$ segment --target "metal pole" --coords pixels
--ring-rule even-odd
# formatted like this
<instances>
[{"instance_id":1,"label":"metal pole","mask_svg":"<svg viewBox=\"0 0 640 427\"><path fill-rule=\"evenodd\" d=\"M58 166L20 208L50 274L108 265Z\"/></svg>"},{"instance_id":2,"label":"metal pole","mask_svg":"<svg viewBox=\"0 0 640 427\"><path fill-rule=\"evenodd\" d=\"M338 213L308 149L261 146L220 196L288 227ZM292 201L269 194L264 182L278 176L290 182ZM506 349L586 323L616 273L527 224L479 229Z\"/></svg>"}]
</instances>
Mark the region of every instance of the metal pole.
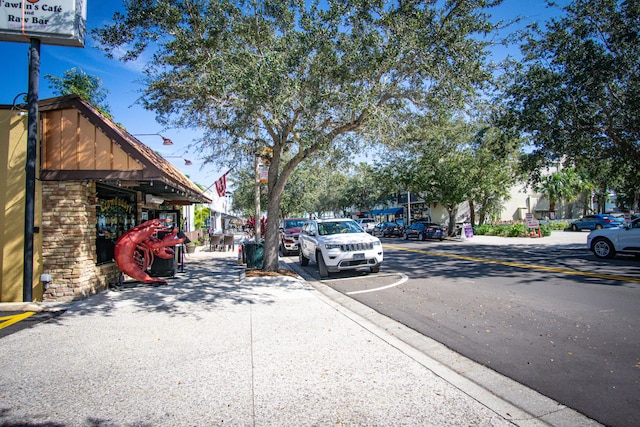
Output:
<instances>
[{"instance_id":1,"label":"metal pole","mask_svg":"<svg viewBox=\"0 0 640 427\"><path fill-rule=\"evenodd\" d=\"M254 193L255 227L255 237L257 243L261 238L261 220L260 186L260 158L256 152L254 159L255 163L255 176Z\"/></svg>"},{"instance_id":2,"label":"metal pole","mask_svg":"<svg viewBox=\"0 0 640 427\"><path fill-rule=\"evenodd\" d=\"M260 159L258 153L258 139L259 135L258 120L258 116L255 119L255 132L254 157L254 207L255 229L255 235L256 243L260 242L261 234L260 226L261 224L260 220L261 215L260 196Z\"/></svg>"},{"instance_id":3,"label":"metal pole","mask_svg":"<svg viewBox=\"0 0 640 427\"><path fill-rule=\"evenodd\" d=\"M26 176L25 199L24 252L23 281L23 302L31 302L33 298L33 245L35 206L35 192L36 170L38 123L38 103L40 60L40 39L31 39L29 54L29 74L27 99L28 103L28 129L25 172Z\"/></svg>"},{"instance_id":4,"label":"metal pole","mask_svg":"<svg viewBox=\"0 0 640 427\"><path fill-rule=\"evenodd\" d=\"M410 205L411 203L410 198L411 193L409 190L407 193L407 219L405 227L408 227L410 224L411 226L411 209Z\"/></svg>"}]
</instances>

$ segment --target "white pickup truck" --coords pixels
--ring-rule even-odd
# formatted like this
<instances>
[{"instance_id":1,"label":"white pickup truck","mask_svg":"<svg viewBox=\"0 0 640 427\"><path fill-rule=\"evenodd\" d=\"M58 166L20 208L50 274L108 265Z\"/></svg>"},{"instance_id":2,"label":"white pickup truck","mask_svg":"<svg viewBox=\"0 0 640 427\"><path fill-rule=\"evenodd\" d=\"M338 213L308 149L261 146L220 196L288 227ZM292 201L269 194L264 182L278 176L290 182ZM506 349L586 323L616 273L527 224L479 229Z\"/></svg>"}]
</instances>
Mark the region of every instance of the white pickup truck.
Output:
<instances>
[{"instance_id":1,"label":"white pickup truck","mask_svg":"<svg viewBox=\"0 0 640 427\"><path fill-rule=\"evenodd\" d=\"M374 228L379 223L373 218L359 218L357 222L364 231L368 233L372 233Z\"/></svg>"},{"instance_id":2,"label":"white pickup truck","mask_svg":"<svg viewBox=\"0 0 640 427\"><path fill-rule=\"evenodd\" d=\"M299 261L302 266L307 266L311 259L318 265L318 270L321 278L327 278L330 272L367 268L374 273L379 272L383 259L383 249L379 239L366 233L356 222L350 219L317 219L307 221L304 225L298 238L299 250Z\"/></svg>"}]
</instances>

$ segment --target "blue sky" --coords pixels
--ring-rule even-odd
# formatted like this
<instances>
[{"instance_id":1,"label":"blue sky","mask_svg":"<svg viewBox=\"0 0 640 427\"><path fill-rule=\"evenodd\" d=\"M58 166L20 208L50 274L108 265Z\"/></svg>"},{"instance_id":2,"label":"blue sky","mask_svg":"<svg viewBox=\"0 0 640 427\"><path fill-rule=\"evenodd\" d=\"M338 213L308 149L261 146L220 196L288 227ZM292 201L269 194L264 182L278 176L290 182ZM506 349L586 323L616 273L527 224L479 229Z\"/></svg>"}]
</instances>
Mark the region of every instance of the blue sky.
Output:
<instances>
[{"instance_id":1,"label":"blue sky","mask_svg":"<svg viewBox=\"0 0 640 427\"><path fill-rule=\"evenodd\" d=\"M224 172L211 165L203 167L196 153L187 151L187 147L198 135L196 131L175 129L164 129L156 122L154 113L145 110L136 103L141 85L136 82L142 77L143 61L123 63L115 59L108 59L96 46L89 33L84 48L52 46L43 44L41 48L40 89L40 99L54 96L43 76L47 74L62 76L65 70L75 67L80 67L87 73L100 77L103 82L103 87L109 90L108 102L115 121L123 124L131 134L161 133L174 141L174 145L169 147L163 146L161 138L156 136L140 136L139 139L154 150L165 156L180 156L190 160L195 164L186 167L180 158L167 158L177 167L195 182L208 187ZM3 58L4 66L0 68L0 104L11 104L16 95L27 91L28 73L28 43L0 42L0 57ZM520 15L525 18L523 24L546 19L559 10L546 9L544 0L506 0L499 8L494 9L495 19L509 19ZM121 9L122 2L115 0L87 0L87 26L89 30L100 27L109 22L115 11ZM517 55L517 50L507 51L503 49L495 53L500 56L510 53Z\"/></svg>"}]
</instances>

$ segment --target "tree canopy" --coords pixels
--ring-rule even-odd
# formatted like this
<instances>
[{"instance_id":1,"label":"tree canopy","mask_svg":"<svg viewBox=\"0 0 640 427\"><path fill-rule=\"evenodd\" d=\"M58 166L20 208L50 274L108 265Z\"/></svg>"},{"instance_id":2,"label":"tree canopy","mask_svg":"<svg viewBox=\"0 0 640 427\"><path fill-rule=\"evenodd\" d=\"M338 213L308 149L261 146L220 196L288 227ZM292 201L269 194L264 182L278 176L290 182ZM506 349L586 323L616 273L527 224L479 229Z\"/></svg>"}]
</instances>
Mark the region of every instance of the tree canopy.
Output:
<instances>
[{"instance_id":1,"label":"tree canopy","mask_svg":"<svg viewBox=\"0 0 640 427\"><path fill-rule=\"evenodd\" d=\"M78 95L83 99L94 107L104 115L111 118L110 108L106 99L109 91L102 87L102 81L99 77L85 73L82 69L75 67L65 71L61 77L48 74L44 76L49 82L49 86L57 94L62 96L72 94Z\"/></svg>"},{"instance_id":2,"label":"tree canopy","mask_svg":"<svg viewBox=\"0 0 640 427\"><path fill-rule=\"evenodd\" d=\"M424 1L384 1L338 0L325 3L296 0L251 0L223 1L158 0L125 3L125 14L116 13L113 22L93 32L108 53L125 47L124 60L136 59L147 49L153 49L152 59L146 68L145 88L141 99L145 107L156 112L163 123L202 129L203 137L198 143L207 159L229 165L249 160L259 148L268 147L272 155L269 171L268 196L268 214L278 217L282 192L293 170L305 159L337 146L348 151L356 150L357 143L403 137L398 131L408 118L462 105L468 96L490 79L491 73L487 66L487 34L493 32L498 24L490 22L486 9L499 4L502 0ZM265 238L265 270L277 270L277 223L271 220L268 225Z\"/></svg>"},{"instance_id":3,"label":"tree canopy","mask_svg":"<svg viewBox=\"0 0 640 427\"><path fill-rule=\"evenodd\" d=\"M575 166L595 177L602 163L613 161L617 166L613 174L637 189L640 184L640 37L640 2L611 0L575 0L566 7L564 16L553 20L544 28L533 26L528 30L523 47L524 59L507 91L508 106L511 112L509 125L516 127L528 136L535 149L526 158L529 170L541 170L551 164L561 161L570 166ZM612 174L611 184L617 182ZM640 195L636 193L636 204Z\"/></svg>"}]
</instances>

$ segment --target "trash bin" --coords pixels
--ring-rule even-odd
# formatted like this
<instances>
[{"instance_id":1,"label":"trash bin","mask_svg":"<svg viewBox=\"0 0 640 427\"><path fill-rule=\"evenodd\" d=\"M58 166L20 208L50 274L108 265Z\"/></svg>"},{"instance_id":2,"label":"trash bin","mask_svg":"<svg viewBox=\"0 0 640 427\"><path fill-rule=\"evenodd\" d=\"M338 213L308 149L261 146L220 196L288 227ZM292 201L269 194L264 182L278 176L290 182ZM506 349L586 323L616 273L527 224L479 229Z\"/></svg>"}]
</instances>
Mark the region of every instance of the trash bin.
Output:
<instances>
[{"instance_id":1,"label":"trash bin","mask_svg":"<svg viewBox=\"0 0 640 427\"><path fill-rule=\"evenodd\" d=\"M247 242L242 245L243 261L247 264L247 268L255 268L260 269L263 267L264 249L264 243Z\"/></svg>"},{"instance_id":2,"label":"trash bin","mask_svg":"<svg viewBox=\"0 0 640 427\"><path fill-rule=\"evenodd\" d=\"M175 255L168 259L161 258L159 257L155 257L152 264L149 269L149 275L153 277L174 277L176 272L177 264L176 260Z\"/></svg>"}]
</instances>

